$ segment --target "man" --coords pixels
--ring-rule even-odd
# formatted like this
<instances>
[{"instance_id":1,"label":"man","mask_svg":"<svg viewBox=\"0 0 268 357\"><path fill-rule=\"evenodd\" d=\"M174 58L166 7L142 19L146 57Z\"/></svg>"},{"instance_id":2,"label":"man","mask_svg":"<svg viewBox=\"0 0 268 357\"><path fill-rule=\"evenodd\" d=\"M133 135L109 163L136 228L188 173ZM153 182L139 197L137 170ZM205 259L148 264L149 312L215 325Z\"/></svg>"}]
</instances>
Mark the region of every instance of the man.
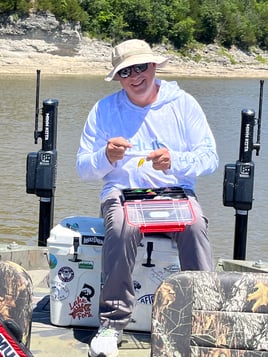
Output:
<instances>
[{"instance_id":1,"label":"man","mask_svg":"<svg viewBox=\"0 0 268 357\"><path fill-rule=\"evenodd\" d=\"M132 277L138 245L142 238L141 234L137 228L127 224L119 196L124 188L143 188L181 186L189 196L196 215L196 222L183 232L170 233L170 237L176 241L182 270L213 270L211 250L207 235L207 221L197 200L194 191L197 176L211 173L218 167L218 159L215 142L204 113L194 98L179 88L176 82L167 82L155 78L156 69L166 64L167 59L154 54L148 44L140 40L134 39L123 42L114 48L112 54L113 69L107 76L106 81L116 80L120 82L122 89L97 102L90 112L83 131L77 156L77 170L82 180L103 180L103 188L101 194L101 212L104 218L105 234L103 249L103 287L100 298L100 329L91 342L90 355L111 357L118 356L118 345L121 340L123 331L131 316L135 298ZM142 157L146 158L143 165L139 164Z\"/></svg>"}]
</instances>

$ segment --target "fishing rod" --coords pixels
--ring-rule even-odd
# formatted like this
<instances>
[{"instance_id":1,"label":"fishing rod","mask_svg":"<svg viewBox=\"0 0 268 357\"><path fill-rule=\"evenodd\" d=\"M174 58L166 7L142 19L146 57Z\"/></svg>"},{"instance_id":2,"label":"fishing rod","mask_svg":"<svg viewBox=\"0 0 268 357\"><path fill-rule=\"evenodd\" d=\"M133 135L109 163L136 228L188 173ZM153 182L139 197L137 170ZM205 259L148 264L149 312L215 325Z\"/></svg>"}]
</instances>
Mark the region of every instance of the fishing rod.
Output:
<instances>
[{"instance_id":1,"label":"fishing rod","mask_svg":"<svg viewBox=\"0 0 268 357\"><path fill-rule=\"evenodd\" d=\"M34 194L40 197L39 226L38 243L39 246L46 246L50 231L53 225L54 205L54 195L56 187L56 178L57 156L56 144L57 138L57 118L58 100L54 99L47 99L43 101L43 106L41 111L43 119L43 124L41 132L38 129L39 105L40 81L40 70L37 70L36 87L35 127L34 132L34 142L36 145L40 137L42 141L42 148L37 152L32 152L27 155L26 180L26 192L30 194Z\"/></svg>"},{"instance_id":2,"label":"fishing rod","mask_svg":"<svg viewBox=\"0 0 268 357\"><path fill-rule=\"evenodd\" d=\"M260 79L259 109L258 118L255 118L255 111L251 109L243 109L241 113L241 124L240 141L239 160L237 160L235 164L226 164L225 166L223 188L223 202L224 206L229 206L235 208L236 212L235 232L234 241L233 259L241 260L245 260L246 254L247 233L248 217L248 211L252 209L254 180L254 163L252 160L252 156L253 150L256 150L256 154L258 157L260 150L261 120L262 116L263 91L264 81ZM257 135L256 144L253 143L254 137L254 127L257 123Z\"/></svg>"}]
</instances>

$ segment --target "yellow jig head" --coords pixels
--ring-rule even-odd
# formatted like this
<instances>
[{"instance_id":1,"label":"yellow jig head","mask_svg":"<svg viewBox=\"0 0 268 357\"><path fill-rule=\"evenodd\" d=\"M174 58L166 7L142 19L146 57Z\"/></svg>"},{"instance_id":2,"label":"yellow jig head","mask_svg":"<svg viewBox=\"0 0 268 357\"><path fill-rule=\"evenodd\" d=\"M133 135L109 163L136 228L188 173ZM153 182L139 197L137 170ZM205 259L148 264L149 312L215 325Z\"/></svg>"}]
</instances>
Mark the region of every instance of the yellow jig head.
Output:
<instances>
[{"instance_id":1,"label":"yellow jig head","mask_svg":"<svg viewBox=\"0 0 268 357\"><path fill-rule=\"evenodd\" d=\"M145 161L145 158L141 158L138 163L137 167L139 168L142 167Z\"/></svg>"}]
</instances>

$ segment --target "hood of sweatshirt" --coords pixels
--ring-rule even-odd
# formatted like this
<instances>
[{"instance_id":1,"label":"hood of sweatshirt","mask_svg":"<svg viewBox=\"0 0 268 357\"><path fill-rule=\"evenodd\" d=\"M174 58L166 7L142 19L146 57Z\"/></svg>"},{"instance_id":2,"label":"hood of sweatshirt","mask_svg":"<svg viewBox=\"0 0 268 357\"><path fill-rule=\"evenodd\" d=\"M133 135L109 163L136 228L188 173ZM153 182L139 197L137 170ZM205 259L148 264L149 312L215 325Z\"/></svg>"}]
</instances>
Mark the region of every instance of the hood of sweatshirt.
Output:
<instances>
[{"instance_id":1,"label":"hood of sweatshirt","mask_svg":"<svg viewBox=\"0 0 268 357\"><path fill-rule=\"evenodd\" d=\"M159 87L159 91L158 94L157 99L155 102L144 107L140 107L136 105L131 102L127 95L127 92L123 89L122 89L115 95L119 95L121 105L124 105L130 108L133 107L136 111L140 108L141 112L147 109L157 109L157 107L159 107L179 98L184 92L179 86L177 82L175 81L168 82L164 80L156 79L156 83Z\"/></svg>"}]
</instances>

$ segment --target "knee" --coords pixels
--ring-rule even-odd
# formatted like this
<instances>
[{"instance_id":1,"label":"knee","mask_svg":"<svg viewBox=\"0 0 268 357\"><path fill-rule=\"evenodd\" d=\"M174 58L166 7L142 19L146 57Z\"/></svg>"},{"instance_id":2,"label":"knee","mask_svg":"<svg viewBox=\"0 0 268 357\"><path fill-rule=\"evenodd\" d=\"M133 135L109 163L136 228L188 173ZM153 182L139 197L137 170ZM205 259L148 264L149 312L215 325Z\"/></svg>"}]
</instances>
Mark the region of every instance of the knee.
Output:
<instances>
[{"instance_id":1,"label":"knee","mask_svg":"<svg viewBox=\"0 0 268 357\"><path fill-rule=\"evenodd\" d=\"M192 234L200 233L201 232L205 234L207 234L208 224L208 218L203 215L198 215L200 216L196 217L196 221L191 225L188 226L189 229Z\"/></svg>"}]
</instances>

